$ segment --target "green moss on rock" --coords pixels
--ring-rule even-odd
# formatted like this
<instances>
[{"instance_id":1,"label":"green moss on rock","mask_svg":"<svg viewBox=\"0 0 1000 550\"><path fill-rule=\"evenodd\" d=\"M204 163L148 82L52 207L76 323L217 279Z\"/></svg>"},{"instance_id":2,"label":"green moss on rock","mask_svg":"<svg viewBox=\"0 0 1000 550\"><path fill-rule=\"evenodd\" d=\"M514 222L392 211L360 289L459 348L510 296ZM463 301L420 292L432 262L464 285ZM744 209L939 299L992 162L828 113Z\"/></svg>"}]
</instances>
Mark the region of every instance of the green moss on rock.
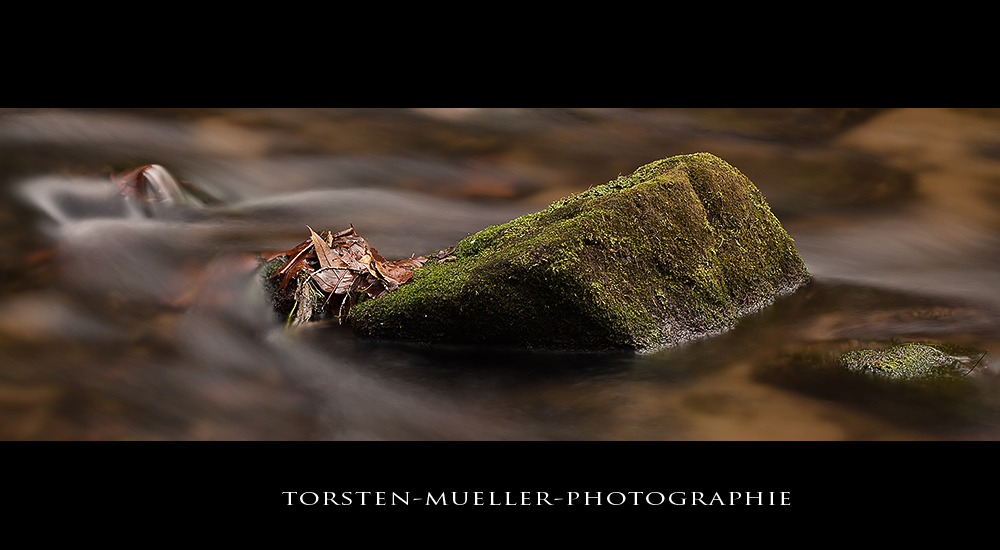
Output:
<instances>
[{"instance_id":1,"label":"green moss on rock","mask_svg":"<svg viewBox=\"0 0 1000 550\"><path fill-rule=\"evenodd\" d=\"M849 352L840 356L840 363L850 371L869 374L878 378L905 380L945 380L962 378L970 369L963 364L973 359L972 353L964 353L953 346L915 343L904 343L891 346L885 349L868 349Z\"/></svg>"},{"instance_id":2,"label":"green moss on rock","mask_svg":"<svg viewBox=\"0 0 1000 550\"><path fill-rule=\"evenodd\" d=\"M558 201L543 210L482 231L458 242L454 255L457 260L416 269L413 280L385 297L360 304L351 310L350 323L357 334L368 337L412 341L570 349L649 348L675 344L732 327L740 317L760 309L809 281L808 273L789 236L771 212L762 194L741 172L713 154L701 153L667 158L639 168L633 174Z\"/></svg>"}]
</instances>

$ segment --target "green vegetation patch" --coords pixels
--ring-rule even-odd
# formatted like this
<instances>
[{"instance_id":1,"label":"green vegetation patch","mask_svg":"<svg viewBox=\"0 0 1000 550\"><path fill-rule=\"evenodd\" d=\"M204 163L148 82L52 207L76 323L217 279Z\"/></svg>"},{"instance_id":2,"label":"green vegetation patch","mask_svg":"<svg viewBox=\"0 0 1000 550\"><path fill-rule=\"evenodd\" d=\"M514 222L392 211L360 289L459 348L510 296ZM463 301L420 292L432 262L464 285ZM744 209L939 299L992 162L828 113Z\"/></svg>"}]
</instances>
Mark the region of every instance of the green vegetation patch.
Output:
<instances>
[{"instance_id":1,"label":"green vegetation patch","mask_svg":"<svg viewBox=\"0 0 1000 550\"><path fill-rule=\"evenodd\" d=\"M840 357L840 363L847 369L851 371L870 374L879 378L908 380L931 379L958 379L966 375L970 369L966 364L973 359L972 353L966 353L954 346L935 344L905 343L878 350L869 349L847 352Z\"/></svg>"}]
</instances>

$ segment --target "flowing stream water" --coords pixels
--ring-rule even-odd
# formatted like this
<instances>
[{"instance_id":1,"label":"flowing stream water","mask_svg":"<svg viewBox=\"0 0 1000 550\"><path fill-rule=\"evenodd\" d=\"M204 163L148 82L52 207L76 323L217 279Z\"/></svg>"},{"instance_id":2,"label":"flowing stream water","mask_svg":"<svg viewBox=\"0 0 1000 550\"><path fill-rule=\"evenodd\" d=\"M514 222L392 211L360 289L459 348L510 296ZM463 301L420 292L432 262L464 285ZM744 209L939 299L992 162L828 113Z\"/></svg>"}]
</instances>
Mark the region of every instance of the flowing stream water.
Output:
<instances>
[{"instance_id":1,"label":"flowing stream water","mask_svg":"<svg viewBox=\"0 0 1000 550\"><path fill-rule=\"evenodd\" d=\"M903 440L1000 438L1000 387L995 376L1000 330L1000 110L974 109L366 109L202 109L116 110L0 109L0 245L3 259L0 291L0 440ZM501 223L661 158L700 151L713 152L741 170L763 191L815 278L811 284L718 336L651 353L573 353L415 345L361 340L345 328L325 324L287 331L275 317L253 275L257 254L289 249L308 236L307 225L321 231L353 227L388 259L431 253L489 225ZM915 405L906 391L869 394L832 385L789 359L804 352L844 351L895 340L954 343L987 353L968 377L973 397L924 396ZM153 162L218 199L207 207L158 209L151 217L125 207L107 174Z\"/></svg>"}]
</instances>

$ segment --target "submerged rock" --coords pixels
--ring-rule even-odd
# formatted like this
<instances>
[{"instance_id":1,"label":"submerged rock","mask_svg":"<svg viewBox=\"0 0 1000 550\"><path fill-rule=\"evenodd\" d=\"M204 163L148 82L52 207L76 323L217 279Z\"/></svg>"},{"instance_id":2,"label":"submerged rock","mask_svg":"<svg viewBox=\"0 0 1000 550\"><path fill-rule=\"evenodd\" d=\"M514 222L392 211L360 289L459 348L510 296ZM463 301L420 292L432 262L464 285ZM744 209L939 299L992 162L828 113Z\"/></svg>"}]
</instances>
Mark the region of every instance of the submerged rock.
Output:
<instances>
[{"instance_id":1,"label":"submerged rock","mask_svg":"<svg viewBox=\"0 0 1000 550\"><path fill-rule=\"evenodd\" d=\"M790 353L758 366L754 375L757 380L806 391L828 398L857 397L866 392L887 390L890 394L911 396L916 394L905 389L938 397L943 394L961 393L975 386L977 380L996 380L996 368L987 357L987 351L949 343L895 342L873 341L862 343L849 340L851 348L862 344L864 348L843 352L844 342L829 342L813 345L814 350Z\"/></svg>"},{"instance_id":2,"label":"submerged rock","mask_svg":"<svg viewBox=\"0 0 1000 550\"><path fill-rule=\"evenodd\" d=\"M414 272L413 280L384 297L359 304L351 312L350 323L357 334L367 337L423 342L496 345L561 349L640 349L672 345L731 328L741 316L757 311L809 281L809 275L788 234L771 212L762 194L743 174L715 155L703 153L671 157L643 166L634 173L553 203L546 209L482 231L458 242L447 261L431 262Z\"/></svg>"},{"instance_id":3,"label":"submerged rock","mask_svg":"<svg viewBox=\"0 0 1000 550\"><path fill-rule=\"evenodd\" d=\"M883 349L867 349L848 352L839 357L839 363L849 371L868 374L878 378L901 380L944 380L959 379L970 373L975 364L972 351L951 345L936 344L902 343ZM974 365L971 369L967 364Z\"/></svg>"},{"instance_id":4,"label":"submerged rock","mask_svg":"<svg viewBox=\"0 0 1000 550\"><path fill-rule=\"evenodd\" d=\"M755 380L830 401L843 403L906 425L932 430L941 429L952 433L957 424L973 426L981 422L992 422L998 415L996 373L985 351L960 345L941 343L866 341L831 341L810 345L811 351L801 351L782 356L753 367ZM844 346L859 349L844 351Z\"/></svg>"}]
</instances>

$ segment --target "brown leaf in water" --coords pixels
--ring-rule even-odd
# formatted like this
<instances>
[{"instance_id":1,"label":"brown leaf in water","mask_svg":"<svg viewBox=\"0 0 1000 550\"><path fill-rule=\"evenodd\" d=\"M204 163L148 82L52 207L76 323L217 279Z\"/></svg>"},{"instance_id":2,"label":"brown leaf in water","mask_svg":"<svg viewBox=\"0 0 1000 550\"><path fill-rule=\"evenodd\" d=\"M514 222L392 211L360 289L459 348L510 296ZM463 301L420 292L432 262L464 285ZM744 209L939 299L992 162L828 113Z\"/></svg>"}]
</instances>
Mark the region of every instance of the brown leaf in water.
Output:
<instances>
[{"instance_id":1,"label":"brown leaf in water","mask_svg":"<svg viewBox=\"0 0 1000 550\"><path fill-rule=\"evenodd\" d=\"M144 173L153 167L152 163L143 166L122 172L111 174L111 181L116 184L118 190L118 194L124 196L129 196L142 199L144 191Z\"/></svg>"},{"instance_id":2,"label":"brown leaf in water","mask_svg":"<svg viewBox=\"0 0 1000 550\"><path fill-rule=\"evenodd\" d=\"M342 322L352 305L364 298L375 299L397 289L412 278L412 269L423 265L428 259L414 256L396 261L388 261L362 237L358 235L353 226L336 233L324 232L318 233L308 226L311 237L286 253L290 259L271 276L283 276L278 291L283 291L289 282L303 273L310 274L307 280L327 296L322 304L324 309L332 302L331 307ZM299 288L295 294L300 306L312 308L321 304L306 298ZM301 322L299 315L313 315L300 310L294 324ZM343 297L336 300L330 300L334 295Z\"/></svg>"}]
</instances>

